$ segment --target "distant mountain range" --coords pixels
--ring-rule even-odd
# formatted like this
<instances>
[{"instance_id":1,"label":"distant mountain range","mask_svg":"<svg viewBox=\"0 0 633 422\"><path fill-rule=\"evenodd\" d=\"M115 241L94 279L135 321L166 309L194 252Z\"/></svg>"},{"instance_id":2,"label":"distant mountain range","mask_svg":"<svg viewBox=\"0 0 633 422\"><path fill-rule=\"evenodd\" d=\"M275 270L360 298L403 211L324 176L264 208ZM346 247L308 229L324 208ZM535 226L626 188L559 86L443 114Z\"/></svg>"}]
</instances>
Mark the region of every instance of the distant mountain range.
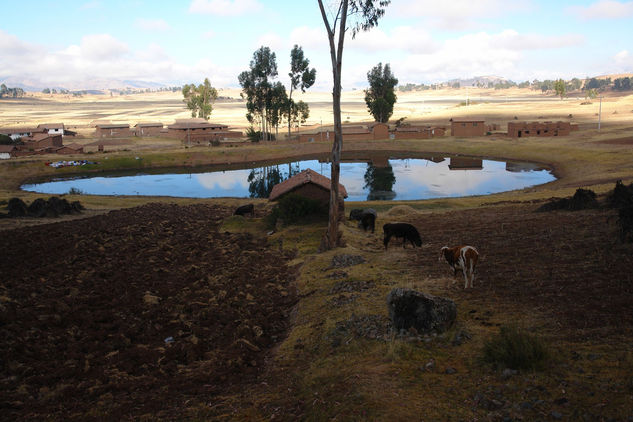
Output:
<instances>
[{"instance_id":1,"label":"distant mountain range","mask_svg":"<svg viewBox=\"0 0 633 422\"><path fill-rule=\"evenodd\" d=\"M447 81L447 84L452 85L459 83L461 87L465 87L488 86L491 82L494 86L494 84L501 82L505 82L509 81L508 79L503 77L497 76L477 76L472 78L464 79L455 79Z\"/></svg>"},{"instance_id":2,"label":"distant mountain range","mask_svg":"<svg viewBox=\"0 0 633 422\"><path fill-rule=\"evenodd\" d=\"M165 84L153 82L136 80L95 79L88 82L78 82L62 85L55 84L51 85L44 85L40 82L16 77L6 78L0 77L0 84L4 84L8 87L15 88L21 88L25 91L30 92L40 92L46 88L59 90L80 91L98 91L121 90L156 89L171 86Z\"/></svg>"}]
</instances>

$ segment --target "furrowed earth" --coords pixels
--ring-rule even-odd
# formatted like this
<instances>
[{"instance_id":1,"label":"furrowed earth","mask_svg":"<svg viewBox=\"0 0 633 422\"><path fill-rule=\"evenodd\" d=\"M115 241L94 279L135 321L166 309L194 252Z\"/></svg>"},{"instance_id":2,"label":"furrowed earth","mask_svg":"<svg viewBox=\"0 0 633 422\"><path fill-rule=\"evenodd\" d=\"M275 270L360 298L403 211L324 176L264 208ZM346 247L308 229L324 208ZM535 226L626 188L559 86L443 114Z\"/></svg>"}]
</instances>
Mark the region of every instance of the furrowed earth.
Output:
<instances>
[{"instance_id":1,"label":"furrowed earth","mask_svg":"<svg viewBox=\"0 0 633 422\"><path fill-rule=\"evenodd\" d=\"M180 409L198 403L208 403L220 392L225 393L255 381L270 348L285 334L290 310L296 299L292 284L293 272L287 265L289 256L268 249L264 240L247 234L219 232L219 223L232 212L221 206L150 204L140 207L115 211L91 218L3 231L0 242L4 257L0 262L2 278L0 311L2 420L97 420L134 419L149 413L156 418L179 419Z\"/></svg>"}]
</instances>

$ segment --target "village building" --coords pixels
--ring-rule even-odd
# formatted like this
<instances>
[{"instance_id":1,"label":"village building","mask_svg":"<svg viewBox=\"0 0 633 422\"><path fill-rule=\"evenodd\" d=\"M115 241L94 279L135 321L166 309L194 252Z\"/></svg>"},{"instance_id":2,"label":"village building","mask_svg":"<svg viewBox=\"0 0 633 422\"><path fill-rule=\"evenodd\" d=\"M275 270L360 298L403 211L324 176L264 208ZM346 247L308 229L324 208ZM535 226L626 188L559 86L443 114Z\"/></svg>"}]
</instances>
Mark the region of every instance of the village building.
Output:
<instances>
[{"instance_id":1,"label":"village building","mask_svg":"<svg viewBox=\"0 0 633 422\"><path fill-rule=\"evenodd\" d=\"M55 153L60 154L80 154L84 153L84 148L82 145L75 143L71 143L73 144L63 145L62 147L58 147L55 151Z\"/></svg>"},{"instance_id":2,"label":"village building","mask_svg":"<svg viewBox=\"0 0 633 422\"><path fill-rule=\"evenodd\" d=\"M559 122L513 122L508 122L508 128L507 132L509 137L517 138L534 136L539 137L565 136L570 135L571 131L579 129L577 128L579 127L568 122L557 121Z\"/></svg>"},{"instance_id":3,"label":"village building","mask_svg":"<svg viewBox=\"0 0 633 422\"><path fill-rule=\"evenodd\" d=\"M34 128L0 128L0 134L8 136L13 140L16 140L22 138L31 136L38 133L44 133L44 129Z\"/></svg>"},{"instance_id":4,"label":"village building","mask_svg":"<svg viewBox=\"0 0 633 422\"><path fill-rule=\"evenodd\" d=\"M454 137L470 137L485 136L487 128L484 120L453 120L451 123L451 135Z\"/></svg>"},{"instance_id":5,"label":"village building","mask_svg":"<svg viewBox=\"0 0 633 422\"><path fill-rule=\"evenodd\" d=\"M310 169L307 169L280 183L274 186L269 196L269 201L276 201L285 196L291 193L295 193L304 197L316 200L324 204L329 204L331 181L330 179ZM339 183L339 195L342 200L348 196L345 187Z\"/></svg>"},{"instance_id":6,"label":"village building","mask_svg":"<svg viewBox=\"0 0 633 422\"><path fill-rule=\"evenodd\" d=\"M443 137L445 134L445 128L441 127L421 126L413 126L408 125L404 126L400 126L395 128L391 133L392 134L391 139L428 139L436 137Z\"/></svg>"},{"instance_id":7,"label":"village building","mask_svg":"<svg viewBox=\"0 0 633 422\"><path fill-rule=\"evenodd\" d=\"M133 131L130 130L129 124L125 124L119 123L120 124L106 123L100 123L95 126L95 136L99 138L110 138L129 137L134 135Z\"/></svg>"},{"instance_id":8,"label":"village building","mask_svg":"<svg viewBox=\"0 0 633 422\"><path fill-rule=\"evenodd\" d=\"M17 156L17 152L18 150L16 146L14 145L0 145L0 159L9 159L13 157Z\"/></svg>"},{"instance_id":9,"label":"village building","mask_svg":"<svg viewBox=\"0 0 633 422\"><path fill-rule=\"evenodd\" d=\"M139 137L152 136L159 136L163 134L163 124L159 122L155 122L153 123L138 123L134 126L134 130L135 136Z\"/></svg>"},{"instance_id":10,"label":"village building","mask_svg":"<svg viewBox=\"0 0 633 422\"><path fill-rule=\"evenodd\" d=\"M60 135L63 137L65 134L65 127L63 123L49 123L47 124L38 124L37 128L42 130L42 131L51 135Z\"/></svg>"},{"instance_id":11,"label":"village building","mask_svg":"<svg viewBox=\"0 0 633 422\"><path fill-rule=\"evenodd\" d=\"M21 138L24 143L22 145L18 145L18 149L21 151L36 151L41 150L45 148L49 148L62 147L63 143L62 135L50 135L47 133L37 133L32 136Z\"/></svg>"},{"instance_id":12,"label":"village building","mask_svg":"<svg viewBox=\"0 0 633 422\"><path fill-rule=\"evenodd\" d=\"M229 130L227 125L210 123L204 119L177 119L174 124L168 126L168 137L179 139L187 144L207 144L212 142L234 138L239 138L243 136L242 132L234 131Z\"/></svg>"}]
</instances>

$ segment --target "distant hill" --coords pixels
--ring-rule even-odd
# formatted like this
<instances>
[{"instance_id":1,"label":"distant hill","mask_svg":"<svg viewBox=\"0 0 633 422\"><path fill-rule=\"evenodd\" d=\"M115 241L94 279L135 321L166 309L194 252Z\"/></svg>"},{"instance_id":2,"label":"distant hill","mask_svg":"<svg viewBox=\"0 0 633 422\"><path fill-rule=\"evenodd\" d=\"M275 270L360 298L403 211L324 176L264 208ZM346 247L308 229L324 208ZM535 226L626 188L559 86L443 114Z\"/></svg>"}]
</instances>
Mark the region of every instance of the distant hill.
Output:
<instances>
[{"instance_id":1,"label":"distant hill","mask_svg":"<svg viewBox=\"0 0 633 422\"><path fill-rule=\"evenodd\" d=\"M465 79L455 79L447 81L446 84L451 86L459 83L461 87L472 87L483 86L485 87L491 84L493 85L499 83L508 82L510 81L506 78L498 76L488 75L490 76L476 76L471 78Z\"/></svg>"},{"instance_id":2,"label":"distant hill","mask_svg":"<svg viewBox=\"0 0 633 422\"><path fill-rule=\"evenodd\" d=\"M12 77L4 78L0 76L0 84L4 84L9 87L20 88L27 92L41 92L44 88L55 89L59 92L60 90L76 91L96 91L113 90L121 90L156 89L165 88L169 86L161 83L147 81L135 80L96 79L86 82L78 81L62 85L58 84L44 85L41 81L30 80L23 78Z\"/></svg>"}]
</instances>

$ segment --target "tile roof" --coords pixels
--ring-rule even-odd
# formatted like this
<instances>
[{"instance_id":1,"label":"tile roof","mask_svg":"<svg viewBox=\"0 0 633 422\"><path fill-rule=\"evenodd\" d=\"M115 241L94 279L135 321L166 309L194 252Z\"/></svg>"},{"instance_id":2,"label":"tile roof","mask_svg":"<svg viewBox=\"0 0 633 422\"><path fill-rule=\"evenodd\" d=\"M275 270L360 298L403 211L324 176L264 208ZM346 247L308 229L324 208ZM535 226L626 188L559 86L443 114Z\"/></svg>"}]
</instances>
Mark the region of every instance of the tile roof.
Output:
<instances>
[{"instance_id":1,"label":"tile roof","mask_svg":"<svg viewBox=\"0 0 633 422\"><path fill-rule=\"evenodd\" d=\"M274 186L269 197L270 202L277 199L281 196L290 192L308 183L312 183L323 188L328 191L330 190L331 183L330 179L310 169L307 169L284 181ZM348 197L345 187L339 183L339 194L344 198Z\"/></svg>"}]
</instances>

